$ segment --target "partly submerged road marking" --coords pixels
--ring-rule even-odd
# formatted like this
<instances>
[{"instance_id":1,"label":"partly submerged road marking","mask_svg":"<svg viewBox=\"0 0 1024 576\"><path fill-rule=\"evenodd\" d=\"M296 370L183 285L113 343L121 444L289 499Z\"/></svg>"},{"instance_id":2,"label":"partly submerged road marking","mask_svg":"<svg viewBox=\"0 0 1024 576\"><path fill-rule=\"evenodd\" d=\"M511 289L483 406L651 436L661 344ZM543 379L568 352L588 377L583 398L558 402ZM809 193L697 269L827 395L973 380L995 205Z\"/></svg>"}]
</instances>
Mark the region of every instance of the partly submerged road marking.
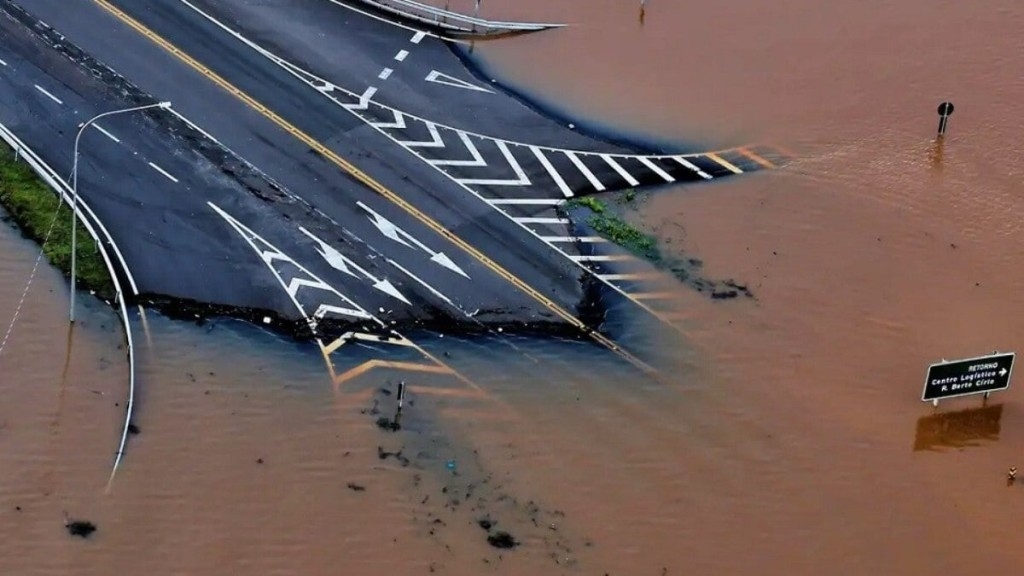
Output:
<instances>
[{"instance_id":1,"label":"partly submerged road marking","mask_svg":"<svg viewBox=\"0 0 1024 576\"><path fill-rule=\"evenodd\" d=\"M740 174L744 172L741 169L726 160L717 154L713 153L707 153L706 156L735 174Z\"/></svg>"},{"instance_id":2,"label":"partly submerged road marking","mask_svg":"<svg viewBox=\"0 0 1024 576\"><path fill-rule=\"evenodd\" d=\"M374 359L365 362L359 365L333 377L333 383L338 386L376 368L388 368L406 371L452 375L454 370L446 366L410 362L392 361Z\"/></svg>"},{"instance_id":3,"label":"partly submerged road marking","mask_svg":"<svg viewBox=\"0 0 1024 576\"><path fill-rule=\"evenodd\" d=\"M775 168L775 165L766 159L745 147L742 147L736 150L741 154L749 158L758 164L766 168Z\"/></svg>"},{"instance_id":4,"label":"partly submerged road marking","mask_svg":"<svg viewBox=\"0 0 1024 576\"><path fill-rule=\"evenodd\" d=\"M60 105L63 105L63 103L60 99L37 84L34 86L37 90L49 98L53 101Z\"/></svg>"},{"instance_id":5,"label":"partly submerged road marking","mask_svg":"<svg viewBox=\"0 0 1024 576\"><path fill-rule=\"evenodd\" d=\"M369 313L358 304L310 271L212 202L207 202L257 254L289 297L293 304L305 320L321 352L337 390L338 377L329 355L351 340L364 340L371 339L377 342L410 347L437 366L436 372L451 375L478 392L483 392L476 384L429 352L388 327L386 323ZM369 320L375 323L383 330L389 331L386 336L364 335L362 339L350 332L325 345L318 331L318 323L328 313L340 314L355 320ZM331 305L321 300L317 310L311 317L297 296L301 288L320 291L324 296L334 296L336 302L344 306ZM294 276L287 282L274 265L278 261L293 266L302 277Z\"/></svg>"}]
</instances>

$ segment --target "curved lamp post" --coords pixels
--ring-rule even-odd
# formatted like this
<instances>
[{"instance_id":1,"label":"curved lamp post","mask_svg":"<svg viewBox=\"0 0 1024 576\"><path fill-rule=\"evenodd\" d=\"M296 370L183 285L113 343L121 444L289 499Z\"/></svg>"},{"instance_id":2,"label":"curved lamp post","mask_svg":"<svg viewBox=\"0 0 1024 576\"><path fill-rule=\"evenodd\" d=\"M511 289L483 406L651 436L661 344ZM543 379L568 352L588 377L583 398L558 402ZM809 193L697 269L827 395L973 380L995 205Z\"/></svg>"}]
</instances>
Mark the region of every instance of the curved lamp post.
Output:
<instances>
[{"instance_id":1,"label":"curved lamp post","mask_svg":"<svg viewBox=\"0 0 1024 576\"><path fill-rule=\"evenodd\" d=\"M78 151L80 139L86 128L101 118L121 114L141 111L154 108L170 108L171 102L161 102L152 104L105 112L97 115L79 125L74 144L74 153L71 179L72 195L72 226L71 281L69 322L74 323L76 277L77 231L77 218L78 214L77 207L78 202L77 183L78 163L79 155Z\"/></svg>"}]
</instances>

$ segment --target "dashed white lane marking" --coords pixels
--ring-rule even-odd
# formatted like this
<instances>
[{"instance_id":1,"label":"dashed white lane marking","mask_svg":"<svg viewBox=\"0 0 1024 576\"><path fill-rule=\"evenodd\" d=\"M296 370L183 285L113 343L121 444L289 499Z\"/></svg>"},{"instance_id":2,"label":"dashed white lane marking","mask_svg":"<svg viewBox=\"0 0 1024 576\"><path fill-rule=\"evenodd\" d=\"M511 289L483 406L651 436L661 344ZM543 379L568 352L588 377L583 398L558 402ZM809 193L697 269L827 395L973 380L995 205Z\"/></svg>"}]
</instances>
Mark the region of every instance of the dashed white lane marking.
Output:
<instances>
[{"instance_id":1,"label":"dashed white lane marking","mask_svg":"<svg viewBox=\"0 0 1024 576\"><path fill-rule=\"evenodd\" d=\"M4 66L5 67L9 65L4 61L4 60L0 59L0 66Z\"/></svg>"},{"instance_id":2,"label":"dashed white lane marking","mask_svg":"<svg viewBox=\"0 0 1024 576\"><path fill-rule=\"evenodd\" d=\"M488 202L493 205L547 205L556 206L564 204L567 201L563 199L550 199L546 198L540 199L499 198L489 199Z\"/></svg>"},{"instance_id":3,"label":"dashed white lane marking","mask_svg":"<svg viewBox=\"0 0 1024 576\"><path fill-rule=\"evenodd\" d=\"M675 180L670 174L666 172L656 165L649 159L640 155L637 159L652 171L659 175L661 177L667 182L675 182Z\"/></svg>"},{"instance_id":4,"label":"dashed white lane marking","mask_svg":"<svg viewBox=\"0 0 1024 576\"><path fill-rule=\"evenodd\" d=\"M36 83L35 88L43 94L58 104L63 105L63 102L58 98L37 84Z\"/></svg>"},{"instance_id":5,"label":"dashed white lane marking","mask_svg":"<svg viewBox=\"0 0 1024 576\"><path fill-rule=\"evenodd\" d=\"M540 236L541 240L551 243L574 243L578 242L585 243L602 243L607 241L599 236Z\"/></svg>"},{"instance_id":6,"label":"dashed white lane marking","mask_svg":"<svg viewBox=\"0 0 1024 576\"><path fill-rule=\"evenodd\" d=\"M148 162L149 166L151 167L172 181L178 183L178 179L173 176L157 165L152 162Z\"/></svg>"},{"instance_id":7,"label":"dashed white lane marking","mask_svg":"<svg viewBox=\"0 0 1024 576\"><path fill-rule=\"evenodd\" d=\"M640 182L635 178L619 164L615 160L614 158L606 154L602 154L601 156L607 164L617 172L631 186L639 186Z\"/></svg>"},{"instance_id":8,"label":"dashed white lane marking","mask_svg":"<svg viewBox=\"0 0 1024 576\"><path fill-rule=\"evenodd\" d=\"M573 197L573 193L571 189L540 149L536 147L532 146L530 148L534 154L549 174L565 197L569 198Z\"/></svg>"},{"instance_id":9,"label":"dashed white lane marking","mask_svg":"<svg viewBox=\"0 0 1024 576\"><path fill-rule=\"evenodd\" d=\"M571 222L567 219L555 217L513 217L513 220L525 224L531 223L542 224L561 224L566 225Z\"/></svg>"},{"instance_id":10,"label":"dashed white lane marking","mask_svg":"<svg viewBox=\"0 0 1024 576\"><path fill-rule=\"evenodd\" d=\"M394 57L394 61L395 60L399 62L403 62L408 55L409 55L409 51L402 49L404 50L400 50Z\"/></svg>"},{"instance_id":11,"label":"dashed white lane marking","mask_svg":"<svg viewBox=\"0 0 1024 576\"><path fill-rule=\"evenodd\" d=\"M387 67L382 70L378 76L379 80L385 80L392 74L393 70Z\"/></svg>"},{"instance_id":12,"label":"dashed white lane marking","mask_svg":"<svg viewBox=\"0 0 1024 576\"><path fill-rule=\"evenodd\" d=\"M688 160L682 157L678 156L672 158L680 164L694 171L700 175L704 179L712 179L712 176L708 174L702 170L697 166Z\"/></svg>"},{"instance_id":13,"label":"dashed white lane marking","mask_svg":"<svg viewBox=\"0 0 1024 576\"><path fill-rule=\"evenodd\" d=\"M587 179L597 191L603 191L607 189L578 157L574 152L566 152L565 154L576 167Z\"/></svg>"},{"instance_id":14,"label":"dashed white lane marking","mask_svg":"<svg viewBox=\"0 0 1024 576\"><path fill-rule=\"evenodd\" d=\"M412 37L411 42L414 44L419 44L426 35L426 33L422 31L419 31Z\"/></svg>"},{"instance_id":15,"label":"dashed white lane marking","mask_svg":"<svg viewBox=\"0 0 1024 576\"><path fill-rule=\"evenodd\" d=\"M99 125L97 124L93 124L92 127L99 131L105 135L116 143L120 143L119 139L111 133Z\"/></svg>"}]
</instances>

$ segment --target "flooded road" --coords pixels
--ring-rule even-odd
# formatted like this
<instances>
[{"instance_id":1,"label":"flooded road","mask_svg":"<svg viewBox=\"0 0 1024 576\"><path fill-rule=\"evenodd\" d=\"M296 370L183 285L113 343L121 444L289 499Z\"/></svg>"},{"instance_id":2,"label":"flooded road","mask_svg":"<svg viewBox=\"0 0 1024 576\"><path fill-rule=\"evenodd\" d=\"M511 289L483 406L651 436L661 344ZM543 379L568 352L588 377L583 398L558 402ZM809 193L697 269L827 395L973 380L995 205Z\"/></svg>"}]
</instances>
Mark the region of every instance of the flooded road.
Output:
<instances>
[{"instance_id":1,"label":"flooded road","mask_svg":"<svg viewBox=\"0 0 1024 576\"><path fill-rule=\"evenodd\" d=\"M648 0L641 26L638 1L522 0L484 5L481 16L572 22L565 30L476 45L473 52L515 86L610 127L681 144L714 148L752 141L787 147L797 156L790 166L708 185L664 189L643 200L635 222L659 233L669 250L702 259L708 275L748 282L757 299L716 302L682 287L676 293L689 345L679 347L670 385L656 385L580 343L510 339L470 342L424 335L421 341L464 373L482 392L443 376L416 375L402 431L384 432L373 421L393 413L395 374L379 370L334 392L317 351L231 321L198 325L147 315L148 334L140 335L139 434L131 438L125 463L108 493L105 488L121 425L126 386L121 336L114 314L95 302L83 307L67 369L66 281L43 265L0 361L0 572L16 574L212 574L481 574L892 574L1009 572L1023 560L1016 524L1024 506L1024 485L1006 487L1005 474L1024 448L1024 403L1017 388L993 395L984 411L980 397L950 401L935 411L918 399L926 365L937 360L1021 348L1023 209L1024 121L1016 109L1024 97L1024 7L1006 0L970 6L919 2L708 4ZM35 258L36 248L5 226L0 234L0 318L7 326ZM489 547L480 519L491 519L522 542L514 551ZM66 535L62 512L96 522L99 531L86 542ZM934 141L937 103L948 98L957 106L942 148ZM656 347L663 328L651 327L647 335Z\"/></svg>"}]
</instances>

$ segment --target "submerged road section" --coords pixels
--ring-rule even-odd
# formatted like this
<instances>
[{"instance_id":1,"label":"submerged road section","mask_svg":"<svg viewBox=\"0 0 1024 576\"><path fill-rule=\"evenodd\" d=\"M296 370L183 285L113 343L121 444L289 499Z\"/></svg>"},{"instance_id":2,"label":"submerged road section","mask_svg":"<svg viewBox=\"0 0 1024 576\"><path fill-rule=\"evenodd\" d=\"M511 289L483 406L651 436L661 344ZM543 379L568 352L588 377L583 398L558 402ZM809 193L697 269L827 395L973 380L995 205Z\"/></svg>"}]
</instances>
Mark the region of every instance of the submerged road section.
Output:
<instances>
[{"instance_id":1,"label":"submerged road section","mask_svg":"<svg viewBox=\"0 0 1024 576\"><path fill-rule=\"evenodd\" d=\"M585 335L629 358L629 354L599 331L608 310L632 306L652 311L618 281L638 275L617 273L622 254L594 253L593 238L579 238L560 207L569 198L605 191L683 181L701 182L774 165L767 152L744 149L707 153L666 154L603 141L555 121L480 78L438 38L353 11L337 2L253 3L236 0L94 0L69 3L59 0L26 0L3 4L0 89L15 96L0 106L0 117L61 171L70 167L70 141L79 123L99 112L157 100L171 100L174 109L102 122L83 154L79 188L118 236L144 296L178 306L212 307L215 312L237 310L258 322L264 313L292 321L387 333L388 327L468 331L495 327Z\"/></svg>"}]
</instances>

